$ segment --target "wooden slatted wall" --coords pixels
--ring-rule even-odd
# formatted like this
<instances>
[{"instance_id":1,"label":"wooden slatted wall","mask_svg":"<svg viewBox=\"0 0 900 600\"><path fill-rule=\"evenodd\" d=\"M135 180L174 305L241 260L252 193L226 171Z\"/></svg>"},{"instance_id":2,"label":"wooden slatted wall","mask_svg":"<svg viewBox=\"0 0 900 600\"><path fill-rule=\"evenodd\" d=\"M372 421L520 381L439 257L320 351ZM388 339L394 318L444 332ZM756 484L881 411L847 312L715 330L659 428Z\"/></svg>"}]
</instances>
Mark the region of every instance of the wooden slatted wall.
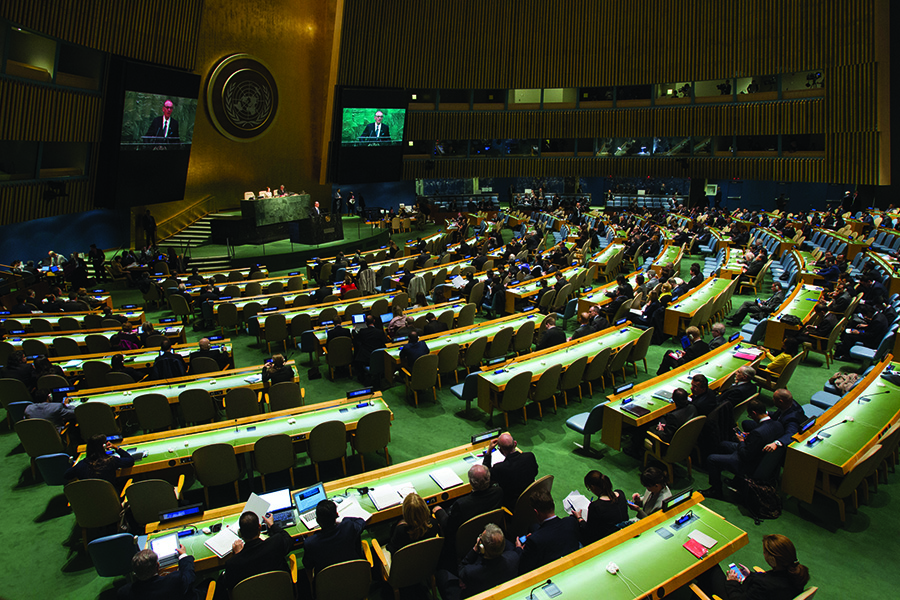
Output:
<instances>
[{"instance_id":1,"label":"wooden slatted wall","mask_svg":"<svg viewBox=\"0 0 900 600\"><path fill-rule=\"evenodd\" d=\"M876 0L449 0L346 0L338 80L341 85L447 89L593 87L704 80L824 70L826 98L729 106L664 107L640 109L497 113L466 113L410 112L408 139L538 138L616 136L826 134L826 159L692 159L691 174L716 173L723 177L743 177L746 172L799 181L878 183L879 142L884 134L878 130L875 46ZM522 161L503 160L512 164L469 167L467 160L445 169L483 176L499 171L514 174ZM586 160L541 159L548 167L527 166L559 175ZM646 159L639 168L669 175L668 161ZM599 172L623 173L633 167L600 162ZM417 173L423 168L410 164L404 173Z\"/></svg>"}]
</instances>

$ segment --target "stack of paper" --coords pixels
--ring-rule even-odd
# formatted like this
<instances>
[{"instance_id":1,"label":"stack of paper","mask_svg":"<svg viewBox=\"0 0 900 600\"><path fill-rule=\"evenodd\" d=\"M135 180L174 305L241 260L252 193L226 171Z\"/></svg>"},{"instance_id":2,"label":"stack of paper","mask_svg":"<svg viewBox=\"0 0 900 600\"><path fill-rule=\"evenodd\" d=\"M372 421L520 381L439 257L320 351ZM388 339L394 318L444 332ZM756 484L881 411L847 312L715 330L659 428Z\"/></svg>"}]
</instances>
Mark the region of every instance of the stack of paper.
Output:
<instances>
[{"instance_id":1,"label":"stack of paper","mask_svg":"<svg viewBox=\"0 0 900 600\"><path fill-rule=\"evenodd\" d=\"M463 480L451 469L449 467L445 467L431 473L430 472L430 477L444 490L463 484Z\"/></svg>"},{"instance_id":2,"label":"stack of paper","mask_svg":"<svg viewBox=\"0 0 900 600\"><path fill-rule=\"evenodd\" d=\"M589 499L577 491L573 491L563 500L563 505L566 512L571 513L577 510L581 510L581 518L587 521L588 519L588 510L590 503Z\"/></svg>"},{"instance_id":3,"label":"stack of paper","mask_svg":"<svg viewBox=\"0 0 900 600\"><path fill-rule=\"evenodd\" d=\"M232 546L235 541L241 538L227 526L223 526L219 533L206 541L205 546L215 553L219 558L223 558L232 552Z\"/></svg>"}]
</instances>

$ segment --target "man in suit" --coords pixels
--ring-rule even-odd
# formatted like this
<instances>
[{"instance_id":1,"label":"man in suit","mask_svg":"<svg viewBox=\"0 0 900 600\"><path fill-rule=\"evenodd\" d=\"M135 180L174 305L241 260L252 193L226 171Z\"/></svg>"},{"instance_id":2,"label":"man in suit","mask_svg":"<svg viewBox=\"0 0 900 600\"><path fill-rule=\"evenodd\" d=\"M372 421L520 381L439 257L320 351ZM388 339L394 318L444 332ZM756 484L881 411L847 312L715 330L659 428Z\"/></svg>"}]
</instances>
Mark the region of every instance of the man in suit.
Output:
<instances>
[{"instance_id":1,"label":"man in suit","mask_svg":"<svg viewBox=\"0 0 900 600\"><path fill-rule=\"evenodd\" d=\"M839 314L829 312L826 304L819 303L814 308L814 313L817 320L817 324L804 326L795 337L799 343L810 343L814 345L819 345L821 339L827 340L840 319Z\"/></svg>"},{"instance_id":2,"label":"man in suit","mask_svg":"<svg viewBox=\"0 0 900 600\"><path fill-rule=\"evenodd\" d=\"M338 520L337 508L334 502L330 500L321 500L316 508L316 520L321 529L305 541L304 548L303 565L307 572L312 576L329 566L343 562L364 558L361 548L360 535L365 526L365 522L362 518L350 517L345 517Z\"/></svg>"},{"instance_id":3,"label":"man in suit","mask_svg":"<svg viewBox=\"0 0 900 600\"><path fill-rule=\"evenodd\" d=\"M690 340L691 344L686 350L678 351L670 351L665 354L656 375L660 375L689 362L709 352L709 345L702 340L702 335L698 327L688 327L685 333Z\"/></svg>"},{"instance_id":4,"label":"man in suit","mask_svg":"<svg viewBox=\"0 0 900 600\"><path fill-rule=\"evenodd\" d=\"M746 267L742 269L742 274L738 276L738 286L755 278L762 269L765 264L765 254L759 253ZM736 238L732 238L735 242L742 245L742 243L738 242Z\"/></svg>"},{"instance_id":5,"label":"man in suit","mask_svg":"<svg viewBox=\"0 0 900 600\"><path fill-rule=\"evenodd\" d=\"M784 301L784 292L780 283L774 281L771 286L772 294L765 302L760 302L756 300L745 301L735 314L729 321L732 326L739 327L744 318L748 313L759 319L763 319L776 310Z\"/></svg>"},{"instance_id":6,"label":"man in suit","mask_svg":"<svg viewBox=\"0 0 900 600\"><path fill-rule=\"evenodd\" d=\"M709 344L710 350L713 350L725 344L726 342L725 336L726 328L724 323L718 323L718 322L712 325L711 330L713 336Z\"/></svg>"},{"instance_id":7,"label":"man in suit","mask_svg":"<svg viewBox=\"0 0 900 600\"><path fill-rule=\"evenodd\" d=\"M551 495L546 490L537 490L530 496L530 501L536 515L537 529L528 535L524 544L516 538L516 550L520 557L519 574L523 574L541 567L578 549L580 545L578 519L571 515L561 519L556 516L554 502Z\"/></svg>"},{"instance_id":8,"label":"man in suit","mask_svg":"<svg viewBox=\"0 0 900 600\"><path fill-rule=\"evenodd\" d=\"M679 297L700 285L704 281L701 268L698 263L693 263L690 268L691 278L687 281L675 288L672 292L673 297Z\"/></svg>"},{"instance_id":9,"label":"man in suit","mask_svg":"<svg viewBox=\"0 0 900 600\"><path fill-rule=\"evenodd\" d=\"M464 597L471 597L506 582L517 576L519 567L519 555L512 543L505 539L503 532L497 525L491 523L486 525L474 546L459 564L459 579ZM459 597L451 592L450 598ZM448 599L447 595L442 594L443 598Z\"/></svg>"},{"instance_id":10,"label":"man in suit","mask_svg":"<svg viewBox=\"0 0 900 600\"><path fill-rule=\"evenodd\" d=\"M578 314L578 322L579 326L573 334L569 341L575 340L581 337L594 333L595 331L591 323L590 313L586 312Z\"/></svg>"},{"instance_id":11,"label":"man in suit","mask_svg":"<svg viewBox=\"0 0 900 600\"><path fill-rule=\"evenodd\" d=\"M181 377L186 374L187 368L184 359L178 354L172 352L172 344L170 339L167 338L162 341L160 348L161 354L155 358L150 379L167 379Z\"/></svg>"},{"instance_id":12,"label":"man in suit","mask_svg":"<svg viewBox=\"0 0 900 600\"><path fill-rule=\"evenodd\" d=\"M763 452L775 452L778 448L787 446L792 440L792 436L798 432L802 423L806 420L806 416L801 405L794 400L792 394L787 389L781 388L774 391L773 400L777 410L771 415L772 419L779 422L783 428L783 433L776 439L763 448ZM745 420L742 424L743 430L749 432L759 425L754 420Z\"/></svg>"},{"instance_id":13,"label":"man in suit","mask_svg":"<svg viewBox=\"0 0 900 600\"><path fill-rule=\"evenodd\" d=\"M889 321L882 312L876 312L871 304L861 304L859 311L863 319L862 323L842 334L841 340L836 346L834 352L836 359L844 361L852 360L848 355L850 348L858 342L867 348L875 349L889 329Z\"/></svg>"},{"instance_id":14,"label":"man in suit","mask_svg":"<svg viewBox=\"0 0 900 600\"><path fill-rule=\"evenodd\" d=\"M288 382L292 382L294 378L294 371L292 366L285 363L285 357L281 354L277 354L272 356L272 361L265 364L262 369L261 375L263 383L267 383L270 385L274 385L278 383Z\"/></svg>"},{"instance_id":15,"label":"man in suit","mask_svg":"<svg viewBox=\"0 0 900 600\"><path fill-rule=\"evenodd\" d=\"M178 549L178 571L166 574L161 574L157 554L149 549L141 550L132 557L132 566L135 580L119 589L117 596L120 600L147 600L151 599L194 600L199 597L194 587L195 578L194 563L194 557L188 554L183 545L179 544Z\"/></svg>"},{"instance_id":16,"label":"man in suit","mask_svg":"<svg viewBox=\"0 0 900 600\"><path fill-rule=\"evenodd\" d=\"M503 505L513 510L519 497L528 486L535 481L538 473L538 467L534 453L528 452L521 452L517 450L517 443L509 433L503 433L496 439L491 441L483 460L483 465L490 469L491 478L503 491ZM492 452L497 447L504 460L492 467Z\"/></svg>"},{"instance_id":17,"label":"man in suit","mask_svg":"<svg viewBox=\"0 0 900 600\"><path fill-rule=\"evenodd\" d=\"M757 400L751 400L748 407L748 414L756 424L752 430L737 436L739 441L725 441L720 444L721 454L712 454L707 457L707 465L710 487L701 492L704 496L720 499L724 499L721 474L724 469L737 475L752 474L762 457L765 447L783 435L784 429L781 423L769 417L763 404Z\"/></svg>"},{"instance_id":18,"label":"man in suit","mask_svg":"<svg viewBox=\"0 0 900 600\"><path fill-rule=\"evenodd\" d=\"M661 439L666 442L670 442L676 431L687 422L697 416L698 412L696 407L690 401L687 390L682 388L678 388L672 392L672 399L676 407L674 411L666 414L657 421L654 433Z\"/></svg>"},{"instance_id":19,"label":"man in suit","mask_svg":"<svg viewBox=\"0 0 900 600\"><path fill-rule=\"evenodd\" d=\"M358 372L363 373L363 368L370 365L371 354L376 350L386 347L389 339L383 329L375 326L375 318L371 315L366 315L365 327L354 332L353 336L354 346L354 362L357 366Z\"/></svg>"},{"instance_id":20,"label":"man in suit","mask_svg":"<svg viewBox=\"0 0 900 600\"><path fill-rule=\"evenodd\" d=\"M320 206L318 201L316 201L315 200L313 209L311 213L317 216L322 215L321 211Z\"/></svg>"},{"instance_id":21,"label":"man in suit","mask_svg":"<svg viewBox=\"0 0 900 600\"><path fill-rule=\"evenodd\" d=\"M705 375L697 374L691 378L691 401L697 410L698 414L704 415L708 415L718 406L717 395L715 391L709 389L708 379Z\"/></svg>"},{"instance_id":22,"label":"man in suit","mask_svg":"<svg viewBox=\"0 0 900 600\"><path fill-rule=\"evenodd\" d=\"M556 326L554 317L551 315L545 318L546 325L541 324L544 330L539 342L536 346L535 351L540 351L566 342L566 336L564 331Z\"/></svg>"},{"instance_id":23,"label":"man in suit","mask_svg":"<svg viewBox=\"0 0 900 600\"><path fill-rule=\"evenodd\" d=\"M409 338L408 343L401 348L400 355L401 364L411 372L416 360L420 357L429 354L429 350L425 342L419 340L418 332L411 330L409 334Z\"/></svg>"},{"instance_id":24,"label":"man in suit","mask_svg":"<svg viewBox=\"0 0 900 600\"><path fill-rule=\"evenodd\" d=\"M445 323L438 320L433 312L426 313L426 322L424 328L425 335L429 335L443 332L449 330L449 326Z\"/></svg>"},{"instance_id":25,"label":"man in suit","mask_svg":"<svg viewBox=\"0 0 900 600\"><path fill-rule=\"evenodd\" d=\"M389 126L383 123L383 111L377 110L374 116L374 122L367 124L359 138L359 141L376 141L378 142L391 140Z\"/></svg>"},{"instance_id":26,"label":"man in suit","mask_svg":"<svg viewBox=\"0 0 900 600\"><path fill-rule=\"evenodd\" d=\"M239 539L234 542L232 548L233 554L226 563L223 575L225 588L230 593L239 582L255 575L276 570L288 571L286 558L293 546L293 540L290 535L274 523L271 514L266 514L263 520L268 528L266 541L260 539L260 526L259 517L254 513L249 511L242 514L239 520Z\"/></svg>"},{"instance_id":27,"label":"man in suit","mask_svg":"<svg viewBox=\"0 0 900 600\"><path fill-rule=\"evenodd\" d=\"M444 535L449 540L453 540L459 527L468 520L478 515L500 508L503 503L503 492L500 487L492 483L490 470L482 464L475 464L468 470L468 480L472 488L472 493L461 497L447 510L439 505L432 509ZM454 547L455 543L448 542L449 547Z\"/></svg>"},{"instance_id":28,"label":"man in suit","mask_svg":"<svg viewBox=\"0 0 900 600\"><path fill-rule=\"evenodd\" d=\"M189 355L190 365L193 365L195 358L204 357L212 358L217 364L220 370L225 368L228 363L228 356L219 349L211 349L210 344L210 340L207 338L201 338L198 343L199 349L193 352Z\"/></svg>"},{"instance_id":29,"label":"man in suit","mask_svg":"<svg viewBox=\"0 0 900 600\"><path fill-rule=\"evenodd\" d=\"M749 366L744 366L739 368L735 375L735 383L726 390L722 391L719 396L717 404L721 404L727 401L731 403L733 407L746 400L757 392L757 386L753 383L756 373L754 368Z\"/></svg>"},{"instance_id":30,"label":"man in suit","mask_svg":"<svg viewBox=\"0 0 900 600\"><path fill-rule=\"evenodd\" d=\"M178 121L171 117L173 111L174 105L172 101L167 99L164 103L162 115L154 118L145 135L146 137L164 138L164 140L153 140L152 143L157 144L161 142L168 143L179 143L180 139L178 125Z\"/></svg>"}]
</instances>

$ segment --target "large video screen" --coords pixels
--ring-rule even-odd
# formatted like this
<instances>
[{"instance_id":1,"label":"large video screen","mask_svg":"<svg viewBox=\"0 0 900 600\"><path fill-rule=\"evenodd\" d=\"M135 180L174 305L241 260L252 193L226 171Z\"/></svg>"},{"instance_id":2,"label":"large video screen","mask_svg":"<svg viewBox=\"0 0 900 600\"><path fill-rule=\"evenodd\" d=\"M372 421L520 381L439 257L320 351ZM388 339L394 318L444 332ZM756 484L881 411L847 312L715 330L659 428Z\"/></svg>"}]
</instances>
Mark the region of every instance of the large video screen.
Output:
<instances>
[{"instance_id":1,"label":"large video screen","mask_svg":"<svg viewBox=\"0 0 900 600\"><path fill-rule=\"evenodd\" d=\"M336 183L354 183L398 181L402 173L402 145L405 141L404 131L408 100L405 91L400 89L366 88L339 88L336 98L337 103L332 132L332 147L330 169L330 179Z\"/></svg>"},{"instance_id":2,"label":"large video screen","mask_svg":"<svg viewBox=\"0 0 900 600\"><path fill-rule=\"evenodd\" d=\"M378 108L343 108L342 117L341 144L345 146L372 146L399 145L403 139L406 109Z\"/></svg>"},{"instance_id":3,"label":"large video screen","mask_svg":"<svg viewBox=\"0 0 900 600\"><path fill-rule=\"evenodd\" d=\"M121 136L121 150L153 150L172 149L176 146L191 146L198 99L194 98L187 98L170 95L126 90L125 94Z\"/></svg>"},{"instance_id":4,"label":"large video screen","mask_svg":"<svg viewBox=\"0 0 900 600\"><path fill-rule=\"evenodd\" d=\"M199 96L200 76L191 73L117 58L111 59L108 71L100 165L101 175L98 190L98 206L125 207L183 200Z\"/></svg>"}]
</instances>

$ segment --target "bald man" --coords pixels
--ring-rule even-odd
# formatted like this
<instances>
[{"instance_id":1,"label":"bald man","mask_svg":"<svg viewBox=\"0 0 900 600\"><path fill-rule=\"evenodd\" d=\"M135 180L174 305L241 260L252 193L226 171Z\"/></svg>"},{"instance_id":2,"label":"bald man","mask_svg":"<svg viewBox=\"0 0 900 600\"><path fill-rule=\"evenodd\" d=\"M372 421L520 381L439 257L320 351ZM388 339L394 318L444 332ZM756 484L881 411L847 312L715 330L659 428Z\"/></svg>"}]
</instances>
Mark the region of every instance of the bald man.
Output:
<instances>
[{"instance_id":1,"label":"bald man","mask_svg":"<svg viewBox=\"0 0 900 600\"><path fill-rule=\"evenodd\" d=\"M433 507L434 516L438 521L446 538L452 539L460 526L472 517L488 512L501 507L503 502L503 490L491 482L491 471L485 466L481 464L475 464L468 470L468 479L472 489L472 493L461 497L447 511L440 505Z\"/></svg>"},{"instance_id":2,"label":"bald man","mask_svg":"<svg viewBox=\"0 0 900 600\"><path fill-rule=\"evenodd\" d=\"M211 349L211 344L209 338L201 338L198 343L198 348L200 348L189 355L190 367L194 364L195 358L204 357L211 358L215 360L220 370L225 368L229 361L229 357L219 349ZM191 368L190 373L193 373L193 369Z\"/></svg>"},{"instance_id":3,"label":"bald man","mask_svg":"<svg viewBox=\"0 0 900 600\"><path fill-rule=\"evenodd\" d=\"M528 452L522 452L517 449L517 443L509 433L503 433L497 439L492 440L484 457L483 464L490 469L492 479L503 491L503 506L513 510L517 501L522 492L536 479L538 472L538 467L534 453ZM503 457L503 461L492 467L492 454L495 447Z\"/></svg>"}]
</instances>

